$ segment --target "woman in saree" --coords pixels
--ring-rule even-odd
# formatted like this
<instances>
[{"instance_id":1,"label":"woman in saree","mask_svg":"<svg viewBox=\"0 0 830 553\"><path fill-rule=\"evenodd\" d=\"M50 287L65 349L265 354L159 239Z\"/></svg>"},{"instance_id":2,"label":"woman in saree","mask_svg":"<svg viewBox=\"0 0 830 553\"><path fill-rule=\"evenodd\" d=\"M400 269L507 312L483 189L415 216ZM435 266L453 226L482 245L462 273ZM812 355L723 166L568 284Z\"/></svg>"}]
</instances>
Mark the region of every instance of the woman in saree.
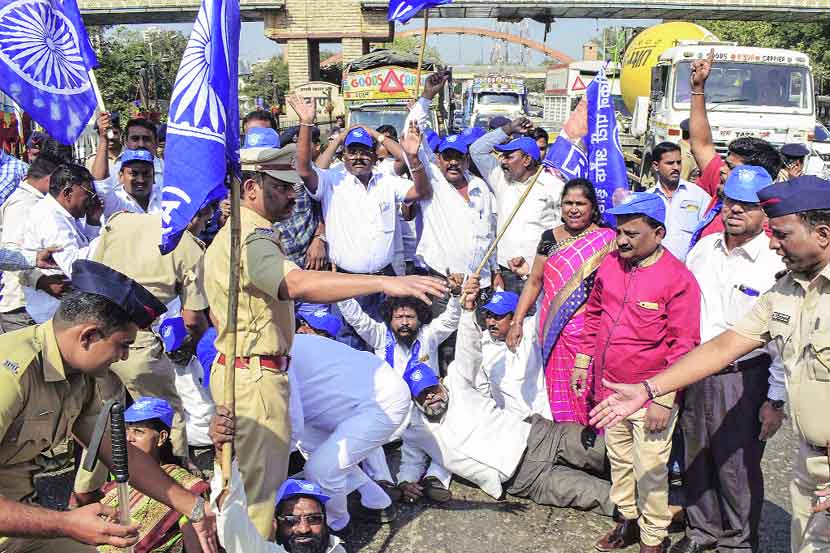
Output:
<instances>
[{"instance_id":1,"label":"woman in saree","mask_svg":"<svg viewBox=\"0 0 830 553\"><path fill-rule=\"evenodd\" d=\"M615 230L600 226L601 216L594 186L586 179L573 179L564 185L561 206L563 224L543 233L532 267L516 310L512 327L507 339L508 348L515 349L522 336L522 322L535 305L540 293L545 291L538 310L539 338L545 370L545 379L552 415L556 422L574 422L588 426L589 392L586 382L571 382L574 359L580 345L584 322L584 308L593 285L595 273L604 257L615 248ZM518 272L528 273L526 261Z\"/></svg>"},{"instance_id":2,"label":"woman in saree","mask_svg":"<svg viewBox=\"0 0 830 553\"><path fill-rule=\"evenodd\" d=\"M137 399L124 413L127 441L133 446L152 456L172 479L193 493L204 494L209 492L209 484L181 467L173 455L169 437L174 411L166 401L158 398L144 397ZM134 553L202 553L197 536L185 518L165 505L130 487L129 492L131 521L139 526L139 541L134 547ZM115 482L108 482L102 490L106 496L100 502L117 508L118 502ZM101 545L97 551L115 553L123 550Z\"/></svg>"}]
</instances>

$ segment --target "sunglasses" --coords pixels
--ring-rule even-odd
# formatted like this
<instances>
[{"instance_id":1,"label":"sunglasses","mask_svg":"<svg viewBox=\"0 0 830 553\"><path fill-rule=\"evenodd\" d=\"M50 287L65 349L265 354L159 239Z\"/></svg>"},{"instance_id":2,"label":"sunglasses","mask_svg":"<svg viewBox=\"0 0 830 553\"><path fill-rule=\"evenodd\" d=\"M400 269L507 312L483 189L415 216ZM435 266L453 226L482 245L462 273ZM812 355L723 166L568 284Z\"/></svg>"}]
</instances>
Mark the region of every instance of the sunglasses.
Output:
<instances>
[{"instance_id":1,"label":"sunglasses","mask_svg":"<svg viewBox=\"0 0 830 553\"><path fill-rule=\"evenodd\" d=\"M306 515L283 515L275 517L281 523L293 527L297 526L303 521L312 526L319 526L324 523L325 517L323 513L314 513Z\"/></svg>"}]
</instances>

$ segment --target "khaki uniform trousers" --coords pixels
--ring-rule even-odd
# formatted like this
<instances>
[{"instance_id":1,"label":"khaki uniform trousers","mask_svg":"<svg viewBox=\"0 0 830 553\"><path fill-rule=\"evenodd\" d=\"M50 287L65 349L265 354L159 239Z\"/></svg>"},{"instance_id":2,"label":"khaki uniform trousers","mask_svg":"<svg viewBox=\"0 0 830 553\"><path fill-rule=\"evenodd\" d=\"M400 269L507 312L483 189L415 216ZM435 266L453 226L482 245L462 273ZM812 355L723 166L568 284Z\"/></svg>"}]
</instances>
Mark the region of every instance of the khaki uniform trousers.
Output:
<instances>
[{"instance_id":1,"label":"khaki uniform trousers","mask_svg":"<svg viewBox=\"0 0 830 553\"><path fill-rule=\"evenodd\" d=\"M790 484L790 492L792 508L791 535L791 553L830 553L830 512L813 513L812 508L816 503L815 492L830 486L830 469L826 449L820 451L814 448L802 439L793 469L793 479Z\"/></svg>"},{"instance_id":2,"label":"khaki uniform trousers","mask_svg":"<svg viewBox=\"0 0 830 553\"><path fill-rule=\"evenodd\" d=\"M672 444L672 435L678 415L678 407L674 406L666 428L661 433L650 433L645 430L646 409L642 408L622 421L607 429L605 439L611 470L611 500L625 519L638 521L642 543L651 546L660 545L667 536L667 530L672 518L668 503L668 470L667 466ZM661 399L661 403L674 401L673 395Z\"/></svg>"},{"instance_id":3,"label":"khaki uniform trousers","mask_svg":"<svg viewBox=\"0 0 830 553\"><path fill-rule=\"evenodd\" d=\"M235 369L235 453L247 496L249 517L263 538L270 539L273 532L276 493L278 488L287 477L291 430L289 414L289 384L287 372L260 367L259 357L251 357L247 367ZM224 381L226 368L218 362L218 357L212 368L210 387L214 402L218 405L224 404Z\"/></svg>"},{"instance_id":4,"label":"khaki uniform trousers","mask_svg":"<svg viewBox=\"0 0 830 553\"><path fill-rule=\"evenodd\" d=\"M67 538L45 539L21 538L0 538L0 553L96 553L97 549L93 546L80 543Z\"/></svg>"},{"instance_id":5,"label":"khaki uniform trousers","mask_svg":"<svg viewBox=\"0 0 830 553\"><path fill-rule=\"evenodd\" d=\"M96 379L99 393L103 401L118 397L123 403L126 389L134 399L145 396L165 399L175 411L171 432L171 442L175 456L189 458L183 404L175 386L175 365L165 354L161 341L152 333L139 331L135 343L131 345L128 359L111 365L111 369L117 379L112 374ZM75 482L75 492L89 492L99 489L106 481L108 470L101 462L92 473L79 469Z\"/></svg>"}]
</instances>

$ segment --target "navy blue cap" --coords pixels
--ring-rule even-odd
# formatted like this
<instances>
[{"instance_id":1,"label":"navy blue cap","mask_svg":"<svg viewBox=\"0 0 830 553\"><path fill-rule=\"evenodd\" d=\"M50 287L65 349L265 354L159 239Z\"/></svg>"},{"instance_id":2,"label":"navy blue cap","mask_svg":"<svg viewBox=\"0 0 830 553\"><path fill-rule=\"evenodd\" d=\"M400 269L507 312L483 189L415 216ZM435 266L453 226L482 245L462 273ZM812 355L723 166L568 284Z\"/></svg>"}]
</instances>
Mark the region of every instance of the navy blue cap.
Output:
<instances>
[{"instance_id":1,"label":"navy blue cap","mask_svg":"<svg viewBox=\"0 0 830 553\"><path fill-rule=\"evenodd\" d=\"M102 296L121 307L128 315L135 324L141 328L148 328L154 320L167 311L166 306L153 296L148 290L125 275L103 264L89 260L76 260L72 266L72 283L73 287L83 292Z\"/></svg>"},{"instance_id":2,"label":"navy blue cap","mask_svg":"<svg viewBox=\"0 0 830 553\"><path fill-rule=\"evenodd\" d=\"M685 132L689 132L689 119L687 118L682 121L679 126L681 130Z\"/></svg>"},{"instance_id":3,"label":"navy blue cap","mask_svg":"<svg viewBox=\"0 0 830 553\"><path fill-rule=\"evenodd\" d=\"M255 127L248 130L248 131L245 135L244 148L280 148L281 144L279 136L273 128L267 127Z\"/></svg>"},{"instance_id":4,"label":"navy blue cap","mask_svg":"<svg viewBox=\"0 0 830 553\"><path fill-rule=\"evenodd\" d=\"M462 131L460 136L470 145L471 145L487 133L484 128L478 127L468 127Z\"/></svg>"},{"instance_id":5,"label":"navy blue cap","mask_svg":"<svg viewBox=\"0 0 830 553\"><path fill-rule=\"evenodd\" d=\"M496 291L491 297L487 304L484 305L481 309L499 316L514 312L518 304L519 297L516 293L509 291Z\"/></svg>"},{"instance_id":6,"label":"navy blue cap","mask_svg":"<svg viewBox=\"0 0 830 553\"><path fill-rule=\"evenodd\" d=\"M307 323L312 328L328 333L332 337L336 337L342 325L340 318L332 314L324 307L319 307L313 310L298 310L296 317Z\"/></svg>"},{"instance_id":7,"label":"navy blue cap","mask_svg":"<svg viewBox=\"0 0 830 553\"><path fill-rule=\"evenodd\" d=\"M124 421L130 423L141 422L153 419L158 419L169 428L172 427L172 423L174 415L174 411L168 402L161 398L147 397L140 397L127 409L124 412Z\"/></svg>"},{"instance_id":8,"label":"navy blue cap","mask_svg":"<svg viewBox=\"0 0 830 553\"><path fill-rule=\"evenodd\" d=\"M467 154L468 152L469 144L459 135L450 135L443 139L438 147L438 152L442 153L447 150L454 150L463 154Z\"/></svg>"},{"instance_id":9,"label":"navy blue cap","mask_svg":"<svg viewBox=\"0 0 830 553\"><path fill-rule=\"evenodd\" d=\"M761 167L749 165L741 165L734 168L731 172L725 183L723 192L726 197L733 200L749 203L756 203L760 202L757 193L760 190L772 184L772 179L765 169Z\"/></svg>"},{"instance_id":10,"label":"navy blue cap","mask_svg":"<svg viewBox=\"0 0 830 553\"><path fill-rule=\"evenodd\" d=\"M328 495L324 494L320 486L312 482L304 480L290 478L285 480L277 491L275 505L278 506L285 500L296 497L309 497L315 499L324 504L330 499Z\"/></svg>"},{"instance_id":11,"label":"navy blue cap","mask_svg":"<svg viewBox=\"0 0 830 553\"><path fill-rule=\"evenodd\" d=\"M121 154L120 158L122 166L127 164L127 163L140 161L141 162L146 162L152 164L154 161L154 157L152 153L145 149L140 148L138 149L125 149Z\"/></svg>"},{"instance_id":12,"label":"navy blue cap","mask_svg":"<svg viewBox=\"0 0 830 553\"><path fill-rule=\"evenodd\" d=\"M159 325L159 332L166 352L173 352L178 350L183 344L188 335L187 329L182 317L168 317Z\"/></svg>"},{"instance_id":13,"label":"navy blue cap","mask_svg":"<svg viewBox=\"0 0 830 553\"><path fill-rule=\"evenodd\" d=\"M427 144L430 150L434 152L436 151L441 142L441 138L439 134L431 129L426 129L424 134L426 138Z\"/></svg>"},{"instance_id":14,"label":"navy blue cap","mask_svg":"<svg viewBox=\"0 0 830 553\"><path fill-rule=\"evenodd\" d=\"M605 211L605 213L613 215L645 215L665 225L666 212L665 203L657 194L645 192L634 192L625 197L619 205Z\"/></svg>"},{"instance_id":15,"label":"navy blue cap","mask_svg":"<svg viewBox=\"0 0 830 553\"><path fill-rule=\"evenodd\" d=\"M491 118L488 125L491 130L494 130L502 127L512 122L508 117L502 116L496 116Z\"/></svg>"},{"instance_id":16,"label":"navy blue cap","mask_svg":"<svg viewBox=\"0 0 830 553\"><path fill-rule=\"evenodd\" d=\"M375 148L374 140L366 130L362 128L353 128L348 134L345 140L345 146L348 147L354 144L359 144L371 149Z\"/></svg>"},{"instance_id":17,"label":"navy blue cap","mask_svg":"<svg viewBox=\"0 0 830 553\"><path fill-rule=\"evenodd\" d=\"M407 367L404 373L403 377L409 388L413 398L417 398L423 390L432 386L440 384L439 380L432 368L425 364L421 363L416 363Z\"/></svg>"},{"instance_id":18,"label":"navy blue cap","mask_svg":"<svg viewBox=\"0 0 830 553\"><path fill-rule=\"evenodd\" d=\"M780 148L780 152L783 156L791 158L801 158L806 157L810 153L808 148L806 145L799 143L793 143L789 144L785 144Z\"/></svg>"},{"instance_id":19,"label":"navy blue cap","mask_svg":"<svg viewBox=\"0 0 830 553\"><path fill-rule=\"evenodd\" d=\"M541 153L539 148L534 139L524 136L502 145L497 146L493 149L500 152L510 152L520 150L531 157L539 163L541 160Z\"/></svg>"},{"instance_id":20,"label":"navy blue cap","mask_svg":"<svg viewBox=\"0 0 830 553\"><path fill-rule=\"evenodd\" d=\"M768 217L773 218L806 211L825 209L830 209L830 181L811 176L801 176L787 181L775 183L759 191L758 195L762 206Z\"/></svg>"}]
</instances>

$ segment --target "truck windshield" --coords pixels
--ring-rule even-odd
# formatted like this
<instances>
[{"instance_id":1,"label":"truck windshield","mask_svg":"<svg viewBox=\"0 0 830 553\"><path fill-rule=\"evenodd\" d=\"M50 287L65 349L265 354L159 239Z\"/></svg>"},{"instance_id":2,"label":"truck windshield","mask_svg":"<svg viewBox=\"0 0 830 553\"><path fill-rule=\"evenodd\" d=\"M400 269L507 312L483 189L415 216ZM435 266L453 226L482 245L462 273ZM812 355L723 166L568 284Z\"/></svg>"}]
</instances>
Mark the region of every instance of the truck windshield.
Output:
<instances>
[{"instance_id":1,"label":"truck windshield","mask_svg":"<svg viewBox=\"0 0 830 553\"><path fill-rule=\"evenodd\" d=\"M520 101L518 95L512 94L486 93L481 93L478 100L479 105L519 105Z\"/></svg>"},{"instance_id":2,"label":"truck windshield","mask_svg":"<svg viewBox=\"0 0 830 553\"><path fill-rule=\"evenodd\" d=\"M812 93L809 69L803 66L745 63L718 62L712 67L710 75L706 82L706 102L743 106L770 106L803 110L812 110ZM677 63L676 83L674 99L676 103L690 103L690 62Z\"/></svg>"},{"instance_id":3,"label":"truck windshield","mask_svg":"<svg viewBox=\"0 0 830 553\"><path fill-rule=\"evenodd\" d=\"M385 111L363 110L351 110L349 123L351 126L360 125L375 129L383 125L391 125L398 131L398 135L402 137L407 114L405 111Z\"/></svg>"}]
</instances>

